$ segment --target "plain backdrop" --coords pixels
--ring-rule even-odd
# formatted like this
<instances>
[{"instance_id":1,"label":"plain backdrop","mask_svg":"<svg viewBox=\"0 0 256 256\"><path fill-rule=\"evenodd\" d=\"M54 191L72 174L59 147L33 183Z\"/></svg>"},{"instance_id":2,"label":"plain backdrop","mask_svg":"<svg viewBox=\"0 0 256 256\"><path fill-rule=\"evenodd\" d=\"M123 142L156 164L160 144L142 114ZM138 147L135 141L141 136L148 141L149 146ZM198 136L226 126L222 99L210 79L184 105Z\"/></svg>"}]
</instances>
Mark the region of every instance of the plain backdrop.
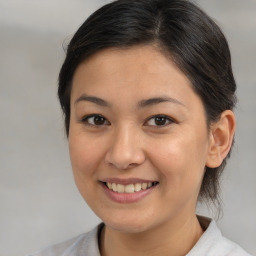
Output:
<instances>
[{"instance_id":1,"label":"plain backdrop","mask_svg":"<svg viewBox=\"0 0 256 256\"><path fill-rule=\"evenodd\" d=\"M63 45L67 44L73 34L89 14L108 1L98 0L8 0L0 2L0 167L0 256L18 256L32 252L52 243L58 242L87 231L100 221L86 205L75 186L70 165L67 141L64 134L62 114L56 97L58 72L64 59ZM238 243L252 254L256 256L256 170L255 166L256 154L256 20L256 0L202 0L197 2L210 14L223 30L227 37L231 48L234 72L238 87L239 101L236 112L238 124L233 154L223 177L223 217L217 221L226 236ZM199 207L199 212L209 215L215 216L204 207Z\"/></svg>"}]
</instances>

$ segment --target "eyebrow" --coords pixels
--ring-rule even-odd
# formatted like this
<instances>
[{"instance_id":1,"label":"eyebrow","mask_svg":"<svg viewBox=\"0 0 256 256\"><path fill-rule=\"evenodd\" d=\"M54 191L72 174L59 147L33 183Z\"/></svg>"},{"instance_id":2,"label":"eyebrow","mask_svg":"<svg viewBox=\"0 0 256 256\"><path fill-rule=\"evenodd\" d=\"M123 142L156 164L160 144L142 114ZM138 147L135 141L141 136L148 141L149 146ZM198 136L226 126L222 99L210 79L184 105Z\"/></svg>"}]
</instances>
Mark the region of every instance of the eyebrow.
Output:
<instances>
[{"instance_id":1,"label":"eyebrow","mask_svg":"<svg viewBox=\"0 0 256 256\"><path fill-rule=\"evenodd\" d=\"M141 107L139 108L155 105L160 103L169 102L181 105L182 106L186 107L183 103L174 98L164 96L162 97L157 97L144 100L142 100L138 103L138 107Z\"/></svg>"},{"instance_id":2,"label":"eyebrow","mask_svg":"<svg viewBox=\"0 0 256 256\"><path fill-rule=\"evenodd\" d=\"M89 96L84 94L82 95L77 99L76 100L74 104L77 104L78 102L85 101L91 102L96 104L100 106L106 107L110 107L110 104L104 100L100 98L93 96Z\"/></svg>"},{"instance_id":3,"label":"eyebrow","mask_svg":"<svg viewBox=\"0 0 256 256\"><path fill-rule=\"evenodd\" d=\"M159 97L151 98L139 101L137 105L139 107L137 108L142 108L152 106L161 103L169 102L181 105L182 106L186 107L183 103L174 98L163 96L161 97ZM96 104L100 106L107 107L111 107L111 104L104 100L95 96L91 96L83 94L77 99L76 100L74 104L77 104L78 102L85 101L91 102Z\"/></svg>"}]
</instances>

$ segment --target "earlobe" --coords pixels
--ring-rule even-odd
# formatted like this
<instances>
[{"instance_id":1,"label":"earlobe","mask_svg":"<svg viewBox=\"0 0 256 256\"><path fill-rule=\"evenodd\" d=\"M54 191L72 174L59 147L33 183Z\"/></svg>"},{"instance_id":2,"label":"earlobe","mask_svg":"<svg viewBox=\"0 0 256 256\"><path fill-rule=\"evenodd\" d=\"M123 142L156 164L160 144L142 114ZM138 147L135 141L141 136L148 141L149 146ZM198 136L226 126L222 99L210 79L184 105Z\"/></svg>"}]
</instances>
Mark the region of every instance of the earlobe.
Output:
<instances>
[{"instance_id":1,"label":"earlobe","mask_svg":"<svg viewBox=\"0 0 256 256\"><path fill-rule=\"evenodd\" d=\"M230 110L225 110L221 115L220 119L211 125L210 134L209 145L208 158L207 156L206 166L210 168L214 168L219 167L229 152L231 147L235 131L236 123L234 113Z\"/></svg>"}]
</instances>

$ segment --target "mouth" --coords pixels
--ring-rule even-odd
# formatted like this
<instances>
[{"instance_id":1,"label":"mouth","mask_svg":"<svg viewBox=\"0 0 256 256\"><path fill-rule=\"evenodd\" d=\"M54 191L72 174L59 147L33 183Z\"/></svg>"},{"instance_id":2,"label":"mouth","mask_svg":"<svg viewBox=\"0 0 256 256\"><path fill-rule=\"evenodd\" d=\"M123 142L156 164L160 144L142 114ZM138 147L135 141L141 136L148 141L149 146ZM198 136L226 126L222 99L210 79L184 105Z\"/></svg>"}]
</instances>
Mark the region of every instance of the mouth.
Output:
<instances>
[{"instance_id":1,"label":"mouth","mask_svg":"<svg viewBox=\"0 0 256 256\"><path fill-rule=\"evenodd\" d=\"M111 182L103 182L104 186L108 189L114 192L119 193L128 194L132 194L137 192L144 191L150 189L151 189L159 184L159 182L155 181L153 182L139 182L127 184L123 184Z\"/></svg>"}]
</instances>

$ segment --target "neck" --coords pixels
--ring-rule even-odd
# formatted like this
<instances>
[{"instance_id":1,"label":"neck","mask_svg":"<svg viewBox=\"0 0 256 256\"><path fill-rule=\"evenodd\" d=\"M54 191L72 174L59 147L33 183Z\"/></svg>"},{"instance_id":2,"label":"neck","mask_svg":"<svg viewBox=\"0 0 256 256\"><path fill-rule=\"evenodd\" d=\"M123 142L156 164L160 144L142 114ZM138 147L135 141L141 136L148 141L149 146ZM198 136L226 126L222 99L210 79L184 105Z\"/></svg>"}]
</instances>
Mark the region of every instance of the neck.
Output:
<instances>
[{"instance_id":1,"label":"neck","mask_svg":"<svg viewBox=\"0 0 256 256\"><path fill-rule=\"evenodd\" d=\"M126 233L117 231L105 226L101 235L101 256L117 256L121 255L124 256L128 255L139 256L145 255L156 256L168 255L173 256L178 256L185 255L192 249L203 233L203 231L195 215L189 217L187 216L183 219L180 215L178 220L176 219L152 229L139 233Z\"/></svg>"}]
</instances>

